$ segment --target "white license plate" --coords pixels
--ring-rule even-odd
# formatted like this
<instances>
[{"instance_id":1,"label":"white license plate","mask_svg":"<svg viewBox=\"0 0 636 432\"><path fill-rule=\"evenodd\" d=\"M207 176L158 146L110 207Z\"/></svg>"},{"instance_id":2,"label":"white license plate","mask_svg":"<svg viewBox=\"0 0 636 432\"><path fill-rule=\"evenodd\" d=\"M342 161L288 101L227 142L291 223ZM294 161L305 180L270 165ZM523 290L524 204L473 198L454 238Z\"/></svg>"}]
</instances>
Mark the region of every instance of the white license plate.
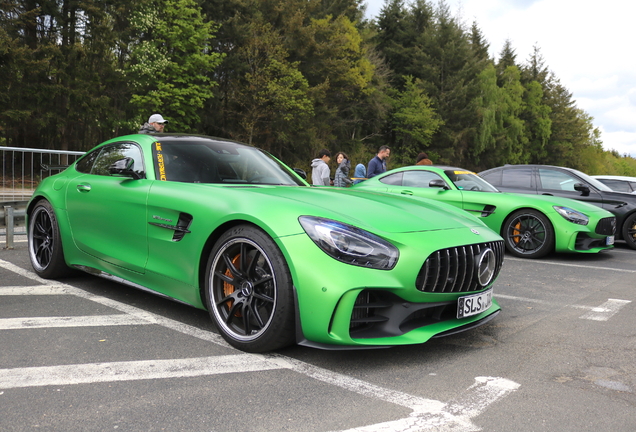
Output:
<instances>
[{"instance_id":1,"label":"white license plate","mask_svg":"<svg viewBox=\"0 0 636 432\"><path fill-rule=\"evenodd\" d=\"M614 241L615 237L613 236L608 236L606 239L606 245L613 245L614 243Z\"/></svg>"},{"instance_id":2,"label":"white license plate","mask_svg":"<svg viewBox=\"0 0 636 432\"><path fill-rule=\"evenodd\" d=\"M457 318L464 318L478 314L485 311L491 307L492 303L492 296L493 290L492 289L478 294L461 297L458 300Z\"/></svg>"}]
</instances>

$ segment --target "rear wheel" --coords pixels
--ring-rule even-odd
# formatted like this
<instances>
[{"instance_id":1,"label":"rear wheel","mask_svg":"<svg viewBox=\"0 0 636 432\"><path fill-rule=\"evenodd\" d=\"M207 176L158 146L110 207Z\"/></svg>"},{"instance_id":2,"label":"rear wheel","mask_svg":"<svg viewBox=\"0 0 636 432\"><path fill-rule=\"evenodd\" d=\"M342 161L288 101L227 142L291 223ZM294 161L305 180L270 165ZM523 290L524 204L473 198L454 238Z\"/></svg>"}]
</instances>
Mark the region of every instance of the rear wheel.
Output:
<instances>
[{"instance_id":1,"label":"rear wheel","mask_svg":"<svg viewBox=\"0 0 636 432\"><path fill-rule=\"evenodd\" d=\"M292 281L288 267L282 254L272 239L260 229L247 225L243 225L232 228L222 235L215 245L208 260L205 287L208 310L225 340L236 348L250 352L262 352L274 350L292 344L294 340L294 315Z\"/></svg>"},{"instance_id":2,"label":"rear wheel","mask_svg":"<svg viewBox=\"0 0 636 432\"><path fill-rule=\"evenodd\" d=\"M622 229L622 236L625 241L630 248L636 249L636 213L633 213L625 219Z\"/></svg>"},{"instance_id":3,"label":"rear wheel","mask_svg":"<svg viewBox=\"0 0 636 432\"><path fill-rule=\"evenodd\" d=\"M29 255L32 266L37 274L42 278L53 279L71 275L72 271L65 263L60 232L56 216L51 204L47 201L43 199L38 201L29 216L28 245Z\"/></svg>"},{"instance_id":4,"label":"rear wheel","mask_svg":"<svg viewBox=\"0 0 636 432\"><path fill-rule=\"evenodd\" d=\"M545 256L553 250L554 246L554 231L550 222L546 216L539 212L534 210L521 210L512 214L505 222L502 232L505 242L507 250L515 256L529 258L539 258Z\"/></svg>"}]
</instances>

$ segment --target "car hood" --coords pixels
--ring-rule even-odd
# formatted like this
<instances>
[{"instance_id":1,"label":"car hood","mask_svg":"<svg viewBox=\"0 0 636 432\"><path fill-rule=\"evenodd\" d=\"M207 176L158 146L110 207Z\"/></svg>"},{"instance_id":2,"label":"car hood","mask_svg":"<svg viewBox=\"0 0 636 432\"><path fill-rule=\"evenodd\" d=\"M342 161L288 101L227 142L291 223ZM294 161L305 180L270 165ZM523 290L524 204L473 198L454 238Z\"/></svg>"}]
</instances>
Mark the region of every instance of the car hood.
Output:
<instances>
[{"instance_id":1,"label":"car hood","mask_svg":"<svg viewBox=\"0 0 636 432\"><path fill-rule=\"evenodd\" d=\"M477 227L481 229L487 229L483 223L473 216L447 204L423 198L404 197L397 195L364 191L349 190L348 188L323 188L267 186L263 187L248 188L255 194L272 194L272 206L277 201L284 199L298 204L297 209L298 215L318 216L337 220L370 230L380 230L390 233L399 233Z\"/></svg>"}]
</instances>

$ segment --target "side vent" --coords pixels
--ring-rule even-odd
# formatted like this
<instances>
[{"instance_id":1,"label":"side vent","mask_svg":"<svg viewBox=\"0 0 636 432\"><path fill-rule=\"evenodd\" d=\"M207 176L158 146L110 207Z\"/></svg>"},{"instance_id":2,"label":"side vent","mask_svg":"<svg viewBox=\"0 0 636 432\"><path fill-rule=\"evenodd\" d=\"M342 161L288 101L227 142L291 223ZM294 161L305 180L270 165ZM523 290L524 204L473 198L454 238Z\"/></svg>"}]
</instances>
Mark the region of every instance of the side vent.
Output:
<instances>
[{"instance_id":1,"label":"side vent","mask_svg":"<svg viewBox=\"0 0 636 432\"><path fill-rule=\"evenodd\" d=\"M175 241L180 241L184 237L186 233L190 233L189 228L193 219L192 215L185 213L180 213L179 217L172 240Z\"/></svg>"}]
</instances>

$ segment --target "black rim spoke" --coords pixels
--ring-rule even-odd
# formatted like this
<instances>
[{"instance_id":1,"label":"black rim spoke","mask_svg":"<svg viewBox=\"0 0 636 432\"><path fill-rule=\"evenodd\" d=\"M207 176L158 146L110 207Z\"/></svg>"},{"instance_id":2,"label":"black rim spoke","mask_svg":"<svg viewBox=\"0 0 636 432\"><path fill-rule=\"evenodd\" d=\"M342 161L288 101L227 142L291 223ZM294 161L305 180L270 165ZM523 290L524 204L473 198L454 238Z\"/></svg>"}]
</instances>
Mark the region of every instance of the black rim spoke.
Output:
<instances>
[{"instance_id":1,"label":"black rim spoke","mask_svg":"<svg viewBox=\"0 0 636 432\"><path fill-rule=\"evenodd\" d=\"M235 279L225 274L218 271L217 270L214 274L225 282L230 284L236 287L235 280Z\"/></svg>"},{"instance_id":2,"label":"black rim spoke","mask_svg":"<svg viewBox=\"0 0 636 432\"><path fill-rule=\"evenodd\" d=\"M250 315L253 315L257 322L260 330L261 329L265 326L265 323L258 312L258 309L253 306L254 305L249 305Z\"/></svg>"}]
</instances>

